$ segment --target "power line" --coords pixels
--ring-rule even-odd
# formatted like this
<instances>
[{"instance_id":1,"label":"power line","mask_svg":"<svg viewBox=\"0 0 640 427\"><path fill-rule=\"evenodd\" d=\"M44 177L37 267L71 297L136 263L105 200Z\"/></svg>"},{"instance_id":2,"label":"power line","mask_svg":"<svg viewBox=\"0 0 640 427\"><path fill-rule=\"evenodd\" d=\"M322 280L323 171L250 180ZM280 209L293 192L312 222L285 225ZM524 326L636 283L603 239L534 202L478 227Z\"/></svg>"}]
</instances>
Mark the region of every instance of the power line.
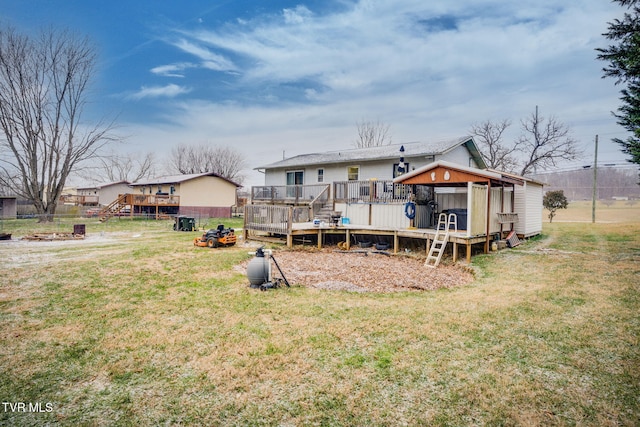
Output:
<instances>
[{"instance_id":1,"label":"power line","mask_svg":"<svg viewBox=\"0 0 640 427\"><path fill-rule=\"evenodd\" d=\"M561 168L556 168L552 170L537 172L534 176L544 175L556 173L566 172L570 172L593 168L593 164L586 164L588 165L576 166L569 166ZM598 162L597 167L612 168L630 170L636 169L640 168L640 166L627 163L627 162L624 163Z\"/></svg>"}]
</instances>

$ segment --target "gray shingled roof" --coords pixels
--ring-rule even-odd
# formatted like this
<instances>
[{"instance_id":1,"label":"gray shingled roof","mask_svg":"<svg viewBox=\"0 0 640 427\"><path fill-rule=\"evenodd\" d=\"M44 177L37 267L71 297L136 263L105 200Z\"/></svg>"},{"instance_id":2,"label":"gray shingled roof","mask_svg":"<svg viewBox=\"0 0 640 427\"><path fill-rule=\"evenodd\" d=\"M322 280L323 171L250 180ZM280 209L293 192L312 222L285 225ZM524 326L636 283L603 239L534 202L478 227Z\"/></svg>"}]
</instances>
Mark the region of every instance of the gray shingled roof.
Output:
<instances>
[{"instance_id":1,"label":"gray shingled roof","mask_svg":"<svg viewBox=\"0 0 640 427\"><path fill-rule=\"evenodd\" d=\"M314 153L299 155L266 165L254 168L255 169L267 169L282 168L322 164L331 164L347 162L384 159L397 159L400 155L400 147L404 146L404 157L408 158L411 157L433 155L441 155L455 148L472 139L470 136L460 137L461 138L426 142L413 142L374 147L355 149L349 149L319 153Z\"/></svg>"},{"instance_id":2,"label":"gray shingled roof","mask_svg":"<svg viewBox=\"0 0 640 427\"><path fill-rule=\"evenodd\" d=\"M189 174L184 174L164 176L159 177L155 178L138 181L129 185L133 186L150 185L171 184L179 183L205 176L214 176L229 182L237 186L241 186L240 185L217 174L212 172L207 173Z\"/></svg>"}]
</instances>

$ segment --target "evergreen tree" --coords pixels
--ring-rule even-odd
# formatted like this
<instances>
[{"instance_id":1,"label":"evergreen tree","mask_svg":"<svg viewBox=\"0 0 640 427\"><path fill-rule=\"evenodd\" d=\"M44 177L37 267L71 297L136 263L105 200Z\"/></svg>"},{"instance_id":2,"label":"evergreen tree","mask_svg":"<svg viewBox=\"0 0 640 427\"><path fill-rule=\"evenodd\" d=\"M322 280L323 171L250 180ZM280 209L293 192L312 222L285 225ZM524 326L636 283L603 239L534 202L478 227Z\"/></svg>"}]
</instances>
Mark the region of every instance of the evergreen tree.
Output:
<instances>
[{"instance_id":1,"label":"evergreen tree","mask_svg":"<svg viewBox=\"0 0 640 427\"><path fill-rule=\"evenodd\" d=\"M628 10L622 19L617 19L609 23L608 32L603 34L608 39L617 43L606 48L597 49L599 53L597 58L610 64L603 69L604 77L616 78L616 84L625 84L625 88L621 90L621 98L622 104L614 115L618 119L618 123L632 134L625 140L617 138L613 140L621 145L623 152L631 156L630 161L640 165L640 0L613 0Z\"/></svg>"}]
</instances>

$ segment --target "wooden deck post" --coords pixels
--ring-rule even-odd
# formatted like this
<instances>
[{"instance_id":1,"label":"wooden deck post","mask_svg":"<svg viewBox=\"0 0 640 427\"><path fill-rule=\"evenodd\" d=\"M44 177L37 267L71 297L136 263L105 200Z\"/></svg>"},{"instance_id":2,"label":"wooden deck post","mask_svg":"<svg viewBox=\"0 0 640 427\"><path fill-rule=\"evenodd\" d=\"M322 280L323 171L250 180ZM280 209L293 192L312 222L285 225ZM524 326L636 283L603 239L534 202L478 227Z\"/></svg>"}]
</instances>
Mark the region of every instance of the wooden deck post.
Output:
<instances>
[{"instance_id":1,"label":"wooden deck post","mask_svg":"<svg viewBox=\"0 0 640 427\"><path fill-rule=\"evenodd\" d=\"M350 249L350 230L348 229L346 229L345 244L346 251Z\"/></svg>"},{"instance_id":2,"label":"wooden deck post","mask_svg":"<svg viewBox=\"0 0 640 427\"><path fill-rule=\"evenodd\" d=\"M320 229L318 229L317 240L317 247L318 249L322 249L322 230Z\"/></svg>"},{"instance_id":3,"label":"wooden deck post","mask_svg":"<svg viewBox=\"0 0 640 427\"><path fill-rule=\"evenodd\" d=\"M491 204L492 200L491 195L491 181L489 178L487 185L487 197L486 201L487 205L486 218L486 238L484 248L484 253L487 254L489 253L490 241L490 235L491 213Z\"/></svg>"},{"instance_id":4,"label":"wooden deck post","mask_svg":"<svg viewBox=\"0 0 640 427\"><path fill-rule=\"evenodd\" d=\"M399 253L398 252L399 241L398 232L397 230L394 230L394 235L393 246L394 244L393 253L395 254Z\"/></svg>"},{"instance_id":5,"label":"wooden deck post","mask_svg":"<svg viewBox=\"0 0 640 427\"><path fill-rule=\"evenodd\" d=\"M293 235L292 231L293 217L293 207L289 207L288 209L287 216L287 246L288 248L292 248L293 244Z\"/></svg>"},{"instance_id":6,"label":"wooden deck post","mask_svg":"<svg viewBox=\"0 0 640 427\"><path fill-rule=\"evenodd\" d=\"M458 244L457 242L453 242L453 261L454 263L457 261L458 255Z\"/></svg>"},{"instance_id":7,"label":"wooden deck post","mask_svg":"<svg viewBox=\"0 0 640 427\"><path fill-rule=\"evenodd\" d=\"M468 241L466 245L466 259L467 263L471 263L471 246L472 246L470 242Z\"/></svg>"}]
</instances>

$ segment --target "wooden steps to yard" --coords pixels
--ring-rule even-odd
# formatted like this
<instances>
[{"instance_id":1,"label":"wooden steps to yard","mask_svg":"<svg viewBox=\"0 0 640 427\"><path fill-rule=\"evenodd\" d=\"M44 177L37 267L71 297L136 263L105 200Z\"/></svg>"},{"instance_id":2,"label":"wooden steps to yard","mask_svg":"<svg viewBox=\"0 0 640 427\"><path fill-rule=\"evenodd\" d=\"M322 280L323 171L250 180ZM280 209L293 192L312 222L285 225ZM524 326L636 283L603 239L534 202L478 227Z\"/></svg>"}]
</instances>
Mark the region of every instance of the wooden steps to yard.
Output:
<instances>
[{"instance_id":1,"label":"wooden steps to yard","mask_svg":"<svg viewBox=\"0 0 640 427\"><path fill-rule=\"evenodd\" d=\"M127 194L121 194L117 199L112 202L107 206L101 210L98 216L100 222L107 222L110 218L118 213L127 206L126 204Z\"/></svg>"}]
</instances>

